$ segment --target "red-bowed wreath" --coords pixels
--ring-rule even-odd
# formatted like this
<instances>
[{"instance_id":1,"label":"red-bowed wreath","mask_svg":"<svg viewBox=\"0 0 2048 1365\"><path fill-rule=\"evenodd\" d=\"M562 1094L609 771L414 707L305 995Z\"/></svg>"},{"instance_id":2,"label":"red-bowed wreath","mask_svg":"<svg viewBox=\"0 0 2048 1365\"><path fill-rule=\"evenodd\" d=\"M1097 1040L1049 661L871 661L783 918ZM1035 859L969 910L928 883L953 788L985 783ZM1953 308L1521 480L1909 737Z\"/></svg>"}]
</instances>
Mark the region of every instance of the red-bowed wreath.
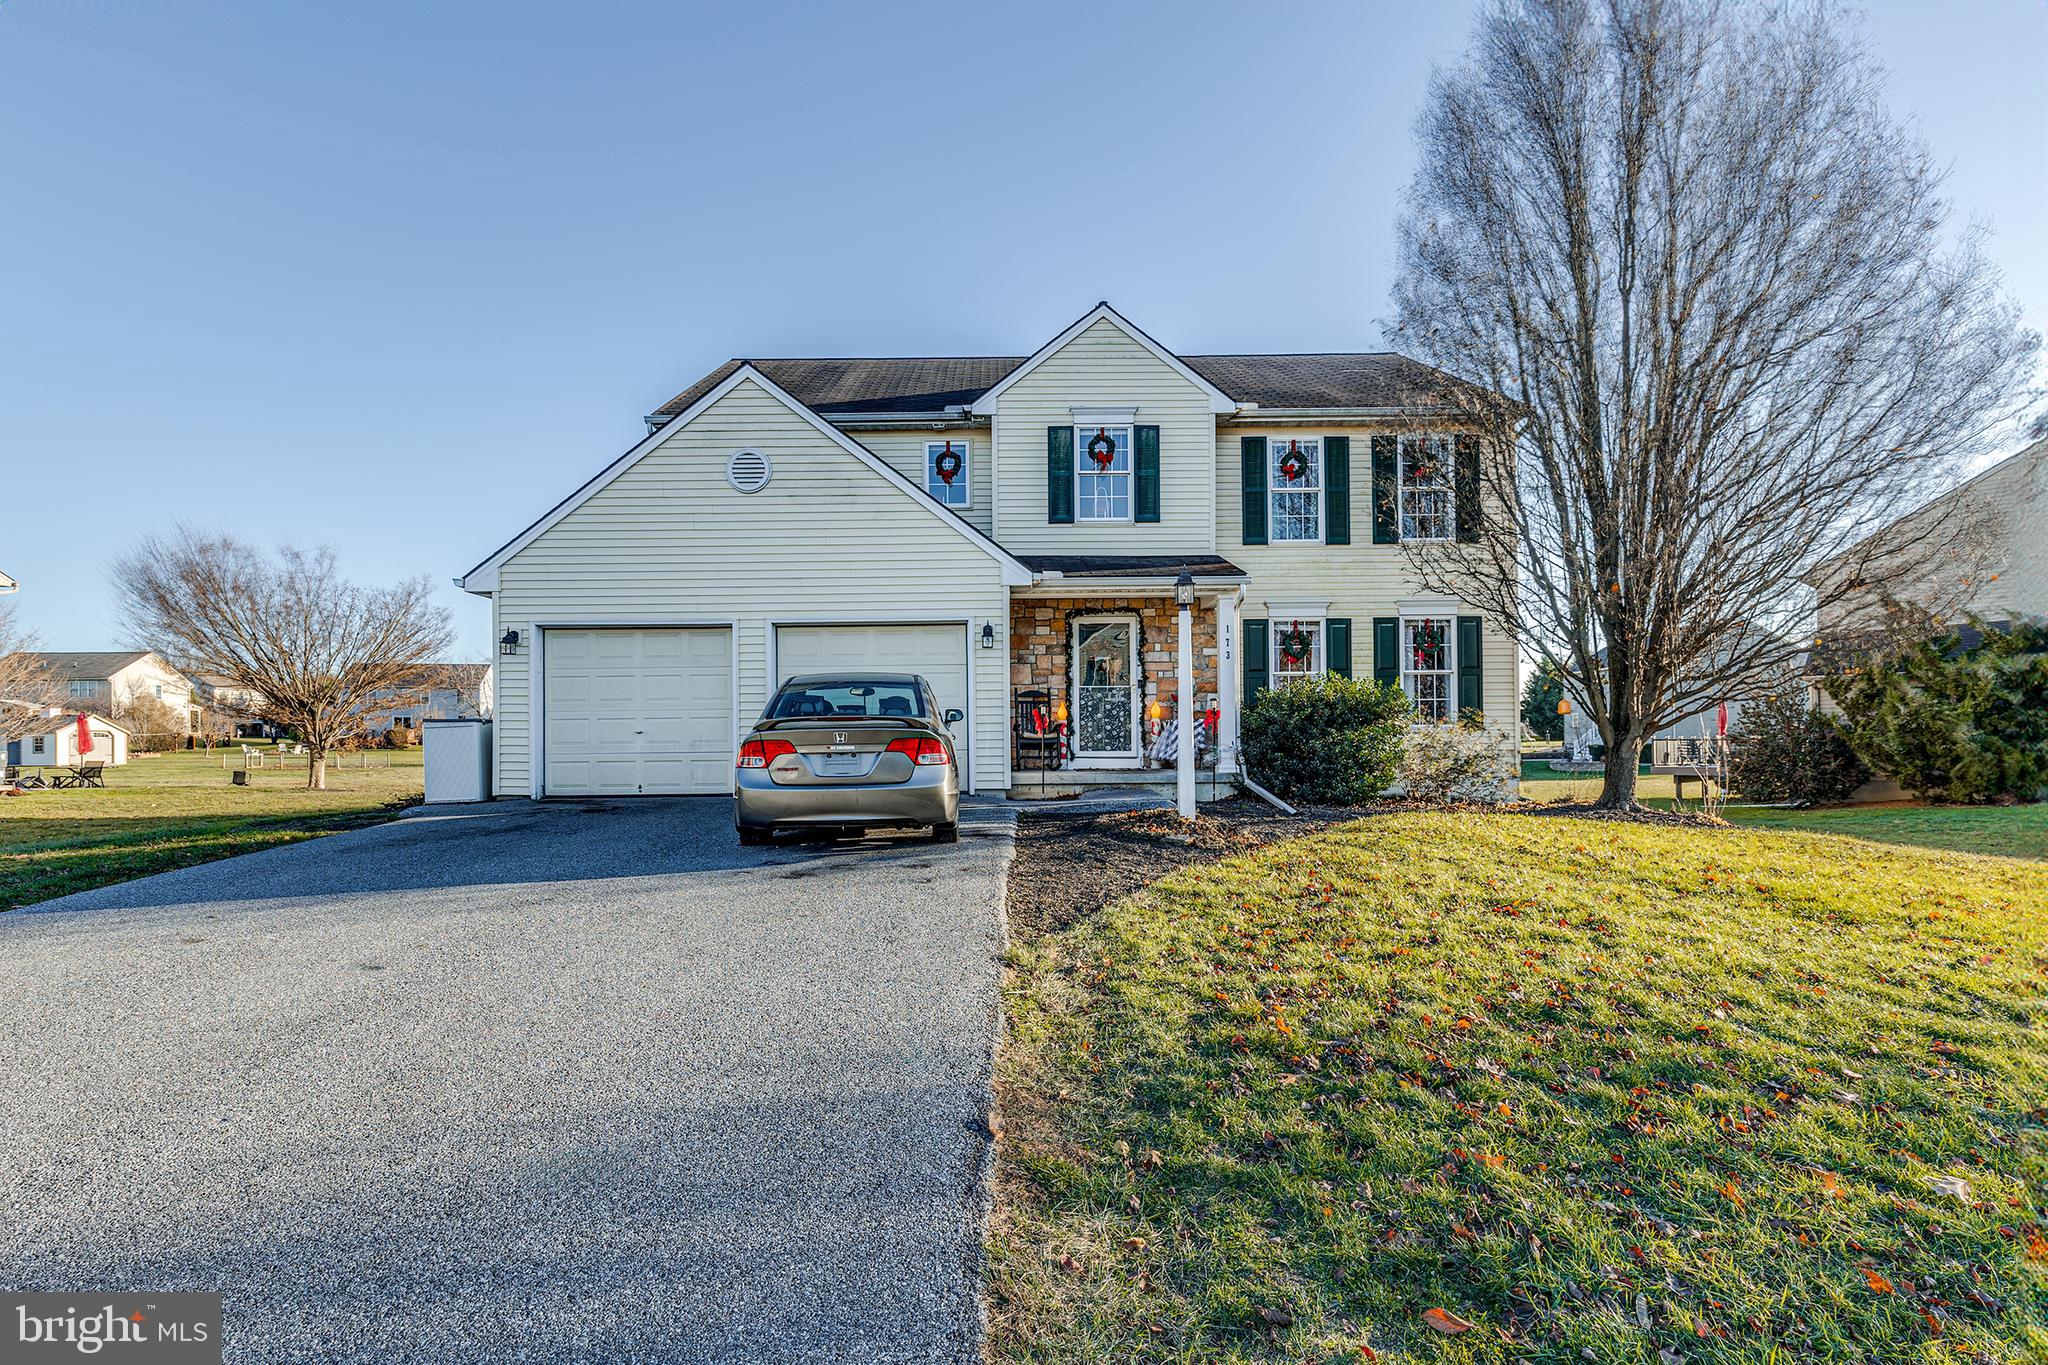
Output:
<instances>
[{"instance_id":1,"label":"red-bowed wreath","mask_svg":"<svg viewBox=\"0 0 2048 1365\"><path fill-rule=\"evenodd\" d=\"M1290 671L1305 669L1311 656L1313 641L1312 634L1297 621L1280 632L1277 642L1282 664Z\"/></svg>"},{"instance_id":2,"label":"red-bowed wreath","mask_svg":"<svg viewBox=\"0 0 2048 1365\"><path fill-rule=\"evenodd\" d=\"M1288 449L1279 462L1278 469L1284 479L1289 482L1298 482L1302 477L1306 468L1305 461L1299 450L1298 441L1290 440Z\"/></svg>"},{"instance_id":3,"label":"red-bowed wreath","mask_svg":"<svg viewBox=\"0 0 2048 1365\"><path fill-rule=\"evenodd\" d=\"M941 453L934 458L934 471L945 485L950 486L963 470L964 464L961 455L955 452L948 440Z\"/></svg>"},{"instance_id":4,"label":"red-bowed wreath","mask_svg":"<svg viewBox=\"0 0 2048 1365\"><path fill-rule=\"evenodd\" d=\"M1106 434L1106 428L1099 428L1097 434L1087 443L1086 454L1097 466L1099 470L1106 471L1115 459L1115 441Z\"/></svg>"}]
</instances>

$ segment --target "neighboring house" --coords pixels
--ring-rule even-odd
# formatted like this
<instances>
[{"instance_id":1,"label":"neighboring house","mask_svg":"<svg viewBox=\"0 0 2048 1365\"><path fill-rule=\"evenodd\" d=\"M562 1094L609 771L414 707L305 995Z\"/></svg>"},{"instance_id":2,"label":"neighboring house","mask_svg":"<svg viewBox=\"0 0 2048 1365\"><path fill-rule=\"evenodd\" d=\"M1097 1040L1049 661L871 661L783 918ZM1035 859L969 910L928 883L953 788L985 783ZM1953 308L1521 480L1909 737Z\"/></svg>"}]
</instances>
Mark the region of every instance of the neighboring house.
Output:
<instances>
[{"instance_id":1,"label":"neighboring house","mask_svg":"<svg viewBox=\"0 0 2048 1365\"><path fill-rule=\"evenodd\" d=\"M90 749L82 749L79 743L79 712L51 714L30 733L6 742L6 762L9 767L65 767L97 763L112 766L124 764L128 761L128 731L116 722L95 714L85 714L86 729L91 741Z\"/></svg>"},{"instance_id":2,"label":"neighboring house","mask_svg":"<svg viewBox=\"0 0 2048 1365\"><path fill-rule=\"evenodd\" d=\"M493 703L493 670L491 665L438 663L426 665L426 674L420 686L410 689L387 689L371 694L366 727L369 732L378 735L394 727L417 728L425 721L490 717Z\"/></svg>"},{"instance_id":3,"label":"neighboring house","mask_svg":"<svg viewBox=\"0 0 2048 1365\"><path fill-rule=\"evenodd\" d=\"M1393 354L1176 356L1103 303L1029 357L730 361L650 416L650 434L457 581L492 602L501 692L494 707L495 790L505 796L729 792L736 742L783 678L826 669L918 671L964 719L957 725L967 789L1001 793L1013 783L1012 717L1030 692L1071 708L1072 767L1083 777L1145 764L1147 705L1187 694L1215 719L1220 774L1234 774L1241 699L1288 678L1331 671L1396 681L1436 720L1477 712L1511 755L1517 730L1517 641L1464 602L1417 585L1401 539L1476 539L1478 442L1459 420L1457 380ZM1193 581L1195 662L1190 677L1177 669L1174 589L1183 573Z\"/></svg>"},{"instance_id":4,"label":"neighboring house","mask_svg":"<svg viewBox=\"0 0 2048 1365\"><path fill-rule=\"evenodd\" d=\"M263 694L222 675L202 673L192 678L198 700L205 709L232 724L235 738L275 738L278 732L275 726L262 718Z\"/></svg>"},{"instance_id":5,"label":"neighboring house","mask_svg":"<svg viewBox=\"0 0 2048 1365\"><path fill-rule=\"evenodd\" d=\"M81 710L120 714L138 697L148 696L171 708L183 733L191 733L196 724L194 689L190 680L161 657L149 651L90 651L86 652L31 652L26 656L38 662L54 681L63 699Z\"/></svg>"},{"instance_id":6,"label":"neighboring house","mask_svg":"<svg viewBox=\"0 0 2048 1365\"><path fill-rule=\"evenodd\" d=\"M1894 598L1945 626L1972 616L1991 623L2048 618L2048 439L2043 439L1995 464L1819 566L1808 577L1823 592L1815 632L1825 646L1848 645L1869 633L1893 629L1885 610ZM1834 591L1842 574L1858 573L1871 587Z\"/></svg>"},{"instance_id":7,"label":"neighboring house","mask_svg":"<svg viewBox=\"0 0 2048 1365\"><path fill-rule=\"evenodd\" d=\"M0 594L12 593L18 589L18 582L3 572L0 572Z\"/></svg>"}]
</instances>

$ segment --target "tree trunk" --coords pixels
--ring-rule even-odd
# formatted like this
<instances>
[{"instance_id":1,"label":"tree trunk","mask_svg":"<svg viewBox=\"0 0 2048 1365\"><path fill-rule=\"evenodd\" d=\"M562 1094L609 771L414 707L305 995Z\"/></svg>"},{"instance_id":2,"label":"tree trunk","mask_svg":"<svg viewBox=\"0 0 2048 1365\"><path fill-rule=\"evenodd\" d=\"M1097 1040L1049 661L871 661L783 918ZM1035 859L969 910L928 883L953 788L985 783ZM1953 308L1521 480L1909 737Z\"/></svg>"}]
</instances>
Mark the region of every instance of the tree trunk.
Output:
<instances>
[{"instance_id":1,"label":"tree trunk","mask_svg":"<svg viewBox=\"0 0 2048 1365\"><path fill-rule=\"evenodd\" d=\"M326 786L325 755L324 747L308 743L309 761L307 787L311 790L324 790Z\"/></svg>"},{"instance_id":2,"label":"tree trunk","mask_svg":"<svg viewBox=\"0 0 2048 1365\"><path fill-rule=\"evenodd\" d=\"M1604 756L1603 789L1595 804L1600 809L1628 810L1637 807L1636 795L1640 757L1643 743L1642 735L1630 733L1616 738L1608 743Z\"/></svg>"}]
</instances>

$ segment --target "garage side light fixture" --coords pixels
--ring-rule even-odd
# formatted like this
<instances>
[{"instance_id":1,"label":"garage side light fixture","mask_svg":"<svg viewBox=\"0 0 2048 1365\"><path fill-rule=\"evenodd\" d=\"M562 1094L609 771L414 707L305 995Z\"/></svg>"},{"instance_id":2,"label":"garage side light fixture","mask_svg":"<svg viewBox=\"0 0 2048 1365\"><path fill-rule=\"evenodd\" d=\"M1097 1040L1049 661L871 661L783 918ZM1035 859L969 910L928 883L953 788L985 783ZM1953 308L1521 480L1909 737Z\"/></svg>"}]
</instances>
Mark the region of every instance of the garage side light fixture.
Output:
<instances>
[{"instance_id":1,"label":"garage side light fixture","mask_svg":"<svg viewBox=\"0 0 2048 1365\"><path fill-rule=\"evenodd\" d=\"M499 651L501 656L510 657L516 655L520 638L518 630L508 630L501 638L499 642Z\"/></svg>"},{"instance_id":2,"label":"garage side light fixture","mask_svg":"<svg viewBox=\"0 0 2048 1365\"><path fill-rule=\"evenodd\" d=\"M980 634L980 646L984 649L994 649L996 644L996 638L992 622L984 622Z\"/></svg>"}]
</instances>

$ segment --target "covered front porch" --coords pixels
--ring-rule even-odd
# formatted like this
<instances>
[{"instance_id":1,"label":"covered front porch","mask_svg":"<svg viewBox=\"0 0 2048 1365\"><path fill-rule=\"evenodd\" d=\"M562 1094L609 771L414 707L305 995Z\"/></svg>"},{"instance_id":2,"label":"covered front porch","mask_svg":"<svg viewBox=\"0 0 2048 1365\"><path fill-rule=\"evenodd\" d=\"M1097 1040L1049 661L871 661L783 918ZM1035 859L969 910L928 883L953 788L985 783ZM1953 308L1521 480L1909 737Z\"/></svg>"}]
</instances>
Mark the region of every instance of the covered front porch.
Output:
<instances>
[{"instance_id":1,"label":"covered front porch","mask_svg":"<svg viewBox=\"0 0 2048 1365\"><path fill-rule=\"evenodd\" d=\"M1194 800L1217 800L1235 792L1239 677L1237 615L1245 574L1220 557L1024 556L1040 581L1012 590L1010 606L1011 797L1055 797L1097 787L1192 787ZM1182 639L1181 598L1188 603L1186 639Z\"/></svg>"}]
</instances>

